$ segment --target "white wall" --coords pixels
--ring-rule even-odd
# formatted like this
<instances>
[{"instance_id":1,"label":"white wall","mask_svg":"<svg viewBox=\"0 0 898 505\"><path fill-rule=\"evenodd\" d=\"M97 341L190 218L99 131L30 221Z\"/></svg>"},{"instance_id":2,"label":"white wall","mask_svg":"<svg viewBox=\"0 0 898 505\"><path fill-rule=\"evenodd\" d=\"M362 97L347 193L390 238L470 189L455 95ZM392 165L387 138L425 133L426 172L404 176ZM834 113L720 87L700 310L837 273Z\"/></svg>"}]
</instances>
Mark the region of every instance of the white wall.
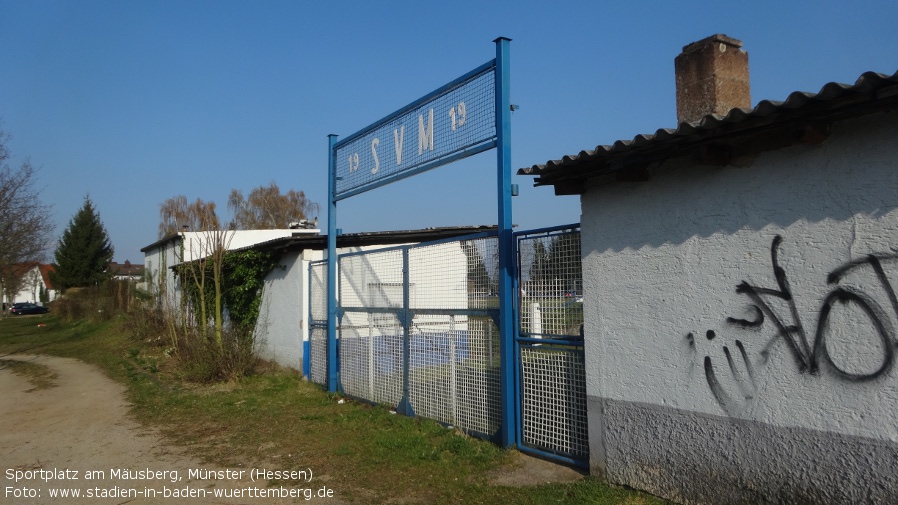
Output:
<instances>
[{"instance_id":1,"label":"white wall","mask_svg":"<svg viewBox=\"0 0 898 505\"><path fill-rule=\"evenodd\" d=\"M155 247L145 251L144 264L148 283L147 290L160 296L162 301L169 307L176 307L180 296L177 277L170 268L180 262L183 253L180 237L174 237L173 239L159 244ZM157 291L164 288L165 293L157 293Z\"/></svg>"},{"instance_id":2,"label":"white wall","mask_svg":"<svg viewBox=\"0 0 898 505\"><path fill-rule=\"evenodd\" d=\"M647 182L594 187L582 197L586 356L592 467L612 480L690 503L734 503L744 500L835 502L894 502L898 495L895 455L898 451L898 373L893 362L898 324L898 304L888 290L898 290L898 149L895 143L896 113L835 124L831 139L817 147L799 146L759 155L750 167L717 169L674 162ZM860 265L839 281L828 282L828 275L871 254L880 255L884 276L879 276L871 264ZM768 290L783 291L773 264L772 249L795 306ZM796 326L791 338L808 342L791 348L779 329Z\"/></svg>"},{"instance_id":3,"label":"white wall","mask_svg":"<svg viewBox=\"0 0 898 505\"><path fill-rule=\"evenodd\" d=\"M178 234L184 238L184 261L190 261L203 258L210 254L215 242L220 242L225 245L227 250L234 250L277 239L300 235L318 235L321 231L317 229L267 229L263 230L235 230L192 232L182 232Z\"/></svg>"},{"instance_id":4,"label":"white wall","mask_svg":"<svg viewBox=\"0 0 898 505\"><path fill-rule=\"evenodd\" d=\"M22 286L20 290L8 304L24 302L31 302L39 305L43 304L40 299L40 291L41 287L45 288L43 276L38 266L34 266L23 275ZM48 300L52 301L58 296L55 290L47 290Z\"/></svg>"},{"instance_id":5,"label":"white wall","mask_svg":"<svg viewBox=\"0 0 898 505\"><path fill-rule=\"evenodd\" d=\"M287 252L279 261L280 266L266 276L259 316L254 333L260 356L296 370L302 370L303 350L303 342L308 339L309 331L308 321L309 295L309 262L319 260L323 257L321 251Z\"/></svg>"}]
</instances>

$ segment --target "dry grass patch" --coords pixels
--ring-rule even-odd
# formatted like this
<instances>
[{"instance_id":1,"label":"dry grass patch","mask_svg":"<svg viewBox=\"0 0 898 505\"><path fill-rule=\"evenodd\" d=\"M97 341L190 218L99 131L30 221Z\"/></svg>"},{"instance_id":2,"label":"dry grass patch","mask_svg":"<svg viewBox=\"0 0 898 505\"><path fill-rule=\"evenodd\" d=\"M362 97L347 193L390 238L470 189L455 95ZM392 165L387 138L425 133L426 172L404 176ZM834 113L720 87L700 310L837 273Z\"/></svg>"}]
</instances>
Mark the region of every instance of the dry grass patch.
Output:
<instances>
[{"instance_id":1,"label":"dry grass patch","mask_svg":"<svg viewBox=\"0 0 898 505\"><path fill-rule=\"evenodd\" d=\"M8 369L14 373L26 379L33 387L26 392L31 392L39 390L48 389L56 386L56 380L59 376L49 368L43 365L29 361L25 361L6 359L0 359L0 369Z\"/></svg>"}]
</instances>

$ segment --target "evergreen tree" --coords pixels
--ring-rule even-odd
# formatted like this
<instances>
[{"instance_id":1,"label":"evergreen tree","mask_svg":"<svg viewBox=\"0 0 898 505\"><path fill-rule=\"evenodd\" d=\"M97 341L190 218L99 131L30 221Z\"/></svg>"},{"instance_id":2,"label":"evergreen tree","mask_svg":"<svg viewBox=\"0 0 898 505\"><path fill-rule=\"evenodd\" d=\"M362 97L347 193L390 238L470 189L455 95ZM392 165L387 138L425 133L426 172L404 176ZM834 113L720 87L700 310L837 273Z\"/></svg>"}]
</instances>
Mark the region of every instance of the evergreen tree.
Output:
<instances>
[{"instance_id":1,"label":"evergreen tree","mask_svg":"<svg viewBox=\"0 0 898 505\"><path fill-rule=\"evenodd\" d=\"M114 251L105 228L99 216L88 195L83 206L73 217L58 243L55 253L55 273L51 274L54 284L62 289L73 287L85 287L95 285L107 280L110 276L108 268L113 257Z\"/></svg>"}]
</instances>

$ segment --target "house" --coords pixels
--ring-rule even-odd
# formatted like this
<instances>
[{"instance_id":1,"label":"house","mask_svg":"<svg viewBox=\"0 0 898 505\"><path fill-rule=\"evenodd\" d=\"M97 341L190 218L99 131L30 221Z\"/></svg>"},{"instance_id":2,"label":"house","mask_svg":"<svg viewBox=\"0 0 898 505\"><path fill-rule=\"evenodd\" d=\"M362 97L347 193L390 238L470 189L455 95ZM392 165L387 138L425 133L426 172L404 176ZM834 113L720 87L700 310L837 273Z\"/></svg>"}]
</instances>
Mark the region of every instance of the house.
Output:
<instances>
[{"instance_id":1,"label":"house","mask_svg":"<svg viewBox=\"0 0 898 505\"><path fill-rule=\"evenodd\" d=\"M37 262L29 262L9 266L9 275L3 275L3 282L13 282L17 284L11 290L9 286L3 286L2 298L6 305L22 302L30 302L40 304L54 300L58 297L58 292L54 289L50 279L49 274L53 269L52 265L41 264Z\"/></svg>"},{"instance_id":2,"label":"house","mask_svg":"<svg viewBox=\"0 0 898 505\"><path fill-rule=\"evenodd\" d=\"M765 100L750 108L747 54L739 41L721 34L685 46L675 61L678 125L522 169L517 173L534 176L536 186L552 186L557 194L581 195L585 354L591 469L595 475L683 503L898 503L898 371L894 364L898 316L898 74L865 73L852 85L828 83L817 93L794 92L781 102Z\"/></svg>"},{"instance_id":3,"label":"house","mask_svg":"<svg viewBox=\"0 0 898 505\"><path fill-rule=\"evenodd\" d=\"M116 280L126 280L132 282L138 282L142 280L144 275L144 265L136 264L132 264L128 259L123 263L111 262L108 268L108 272L112 274L112 278Z\"/></svg>"}]
</instances>

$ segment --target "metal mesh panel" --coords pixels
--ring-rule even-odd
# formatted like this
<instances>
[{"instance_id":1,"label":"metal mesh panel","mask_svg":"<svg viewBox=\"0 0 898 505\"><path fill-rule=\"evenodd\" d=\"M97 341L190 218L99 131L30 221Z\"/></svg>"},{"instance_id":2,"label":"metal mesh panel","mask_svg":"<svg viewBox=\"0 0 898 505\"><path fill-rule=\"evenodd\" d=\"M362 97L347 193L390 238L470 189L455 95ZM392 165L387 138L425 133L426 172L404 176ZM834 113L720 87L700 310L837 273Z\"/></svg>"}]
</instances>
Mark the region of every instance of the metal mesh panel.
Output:
<instances>
[{"instance_id":1,"label":"metal mesh panel","mask_svg":"<svg viewBox=\"0 0 898 505\"><path fill-rule=\"evenodd\" d=\"M429 316L416 319L415 330L411 337L409 387L410 400L417 415L456 425L462 428L483 434L490 435L498 429L501 418L500 405L500 364L498 348L498 330L491 320L482 318L471 320L463 324L464 328L444 332L427 330L425 321L437 322L437 326L445 325L445 316Z\"/></svg>"},{"instance_id":2,"label":"metal mesh panel","mask_svg":"<svg viewBox=\"0 0 898 505\"><path fill-rule=\"evenodd\" d=\"M351 191L373 185L381 180L413 171L419 167L440 161L495 137L495 68L488 68L433 97L416 107L398 113L338 143L335 154L336 178L336 195L340 196Z\"/></svg>"},{"instance_id":3,"label":"metal mesh panel","mask_svg":"<svg viewBox=\"0 0 898 505\"><path fill-rule=\"evenodd\" d=\"M309 316L311 321L317 321L326 322L327 318L327 261L310 262L309 273L310 271L310 311Z\"/></svg>"},{"instance_id":4,"label":"metal mesh panel","mask_svg":"<svg viewBox=\"0 0 898 505\"><path fill-rule=\"evenodd\" d=\"M411 305L416 312L410 332L409 398L416 414L490 436L498 429L500 421L498 330L483 309L496 308L497 301L490 307L492 278L497 270L497 240L494 236L467 241L457 241L412 247L409 251L410 282L416 287L416 296Z\"/></svg>"},{"instance_id":5,"label":"metal mesh panel","mask_svg":"<svg viewBox=\"0 0 898 505\"><path fill-rule=\"evenodd\" d=\"M468 288L469 267L466 250L474 246L462 242L454 241L430 245L412 247L409 251L409 284L415 287L415 296L410 299L410 309L469 309Z\"/></svg>"},{"instance_id":6,"label":"metal mesh panel","mask_svg":"<svg viewBox=\"0 0 898 505\"><path fill-rule=\"evenodd\" d=\"M522 438L525 445L553 453L579 458L588 457L588 437L584 359L583 348L536 346L521 346L522 411Z\"/></svg>"},{"instance_id":7,"label":"metal mesh panel","mask_svg":"<svg viewBox=\"0 0 898 505\"><path fill-rule=\"evenodd\" d=\"M403 251L400 248L341 256L339 260L339 283L340 303L343 309L365 309L369 308L398 309L402 307L403 265Z\"/></svg>"},{"instance_id":8,"label":"metal mesh panel","mask_svg":"<svg viewBox=\"0 0 898 505\"><path fill-rule=\"evenodd\" d=\"M310 379L314 382L321 385L326 385L327 375L327 327L316 326L310 328L310 364L311 368L310 373Z\"/></svg>"},{"instance_id":9,"label":"metal mesh panel","mask_svg":"<svg viewBox=\"0 0 898 505\"><path fill-rule=\"evenodd\" d=\"M485 237L472 240L464 240L455 242L464 254L466 277L465 281L467 293L467 309L498 309L499 304L498 287L498 239L494 237ZM430 267L438 270L441 266L437 262Z\"/></svg>"},{"instance_id":10,"label":"metal mesh panel","mask_svg":"<svg viewBox=\"0 0 898 505\"><path fill-rule=\"evenodd\" d=\"M494 434L501 424L501 405L499 343L499 331L491 319L483 317L469 319L467 326L467 352L464 360L460 360L455 370L457 408L455 412L455 425L483 434Z\"/></svg>"},{"instance_id":11,"label":"metal mesh panel","mask_svg":"<svg viewBox=\"0 0 898 505\"><path fill-rule=\"evenodd\" d=\"M466 342L461 342L462 336L453 318L441 315L416 316L410 336L410 367L409 380L410 400L417 415L450 423L454 423L457 400L455 388L456 372L459 355L465 356Z\"/></svg>"},{"instance_id":12,"label":"metal mesh panel","mask_svg":"<svg viewBox=\"0 0 898 505\"><path fill-rule=\"evenodd\" d=\"M521 301L520 308L520 329L523 334L538 336L580 336L583 319L582 267L579 231L561 231L521 237L518 244Z\"/></svg>"},{"instance_id":13,"label":"metal mesh panel","mask_svg":"<svg viewBox=\"0 0 898 505\"><path fill-rule=\"evenodd\" d=\"M403 271L403 252L400 248L342 256L339 262L339 270L341 305L345 312L340 323L340 373L343 389L347 394L374 402L397 406L402 396L402 347L403 329L398 316L403 307L404 290Z\"/></svg>"},{"instance_id":14,"label":"metal mesh panel","mask_svg":"<svg viewBox=\"0 0 898 505\"><path fill-rule=\"evenodd\" d=\"M402 328L396 315L371 312L351 312L344 315L340 327L340 374L344 393L374 402L397 406L402 396Z\"/></svg>"},{"instance_id":15,"label":"metal mesh panel","mask_svg":"<svg viewBox=\"0 0 898 505\"><path fill-rule=\"evenodd\" d=\"M309 289L309 320L310 356L303 358L310 360L310 379L317 384L326 385L327 377L327 261L322 261L310 262L309 269L310 278Z\"/></svg>"}]
</instances>

